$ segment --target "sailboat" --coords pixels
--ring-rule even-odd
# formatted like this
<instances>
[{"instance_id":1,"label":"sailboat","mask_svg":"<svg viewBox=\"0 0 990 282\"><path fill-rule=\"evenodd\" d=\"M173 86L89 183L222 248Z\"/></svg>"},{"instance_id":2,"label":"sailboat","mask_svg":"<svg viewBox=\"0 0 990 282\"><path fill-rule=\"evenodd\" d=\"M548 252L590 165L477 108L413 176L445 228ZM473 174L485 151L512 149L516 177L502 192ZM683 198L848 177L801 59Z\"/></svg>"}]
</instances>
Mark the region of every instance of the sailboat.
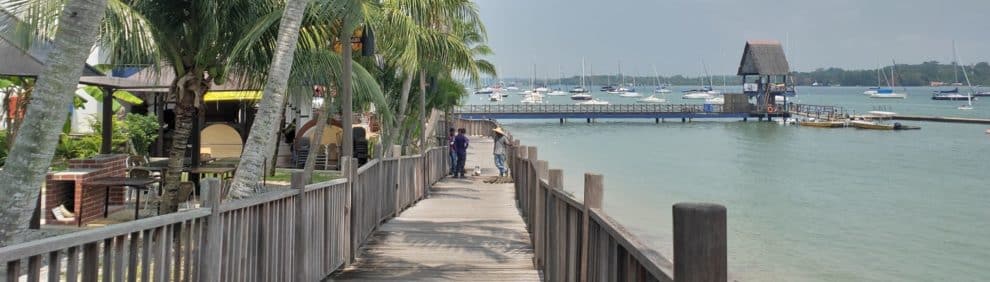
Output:
<instances>
[{"instance_id":1,"label":"sailboat","mask_svg":"<svg viewBox=\"0 0 990 282\"><path fill-rule=\"evenodd\" d=\"M619 62L618 65L618 74L620 78L620 83L618 88L612 87L611 91L607 91L608 94L621 94L627 91L623 86L625 82L621 67L621 62Z\"/></svg>"},{"instance_id":2,"label":"sailboat","mask_svg":"<svg viewBox=\"0 0 990 282\"><path fill-rule=\"evenodd\" d=\"M632 85L628 88L620 88L620 90L624 90L624 91L620 96L620 97L629 98L637 98L642 96L641 94L637 93L635 89L636 83L636 77L639 75L634 75L633 77L633 81Z\"/></svg>"},{"instance_id":3,"label":"sailboat","mask_svg":"<svg viewBox=\"0 0 990 282\"><path fill-rule=\"evenodd\" d=\"M561 70L560 66L558 64L558 71L560 75L558 79L558 82L557 87L559 88L554 88L551 92L546 95L550 96L564 96L568 95L568 92L563 91L561 87L563 86L562 81L563 73Z\"/></svg>"},{"instance_id":4,"label":"sailboat","mask_svg":"<svg viewBox=\"0 0 990 282\"><path fill-rule=\"evenodd\" d=\"M590 92L585 87L585 61L582 57L582 63L581 86L576 87L569 92L573 94L571 97L572 100L585 101L593 99L592 95L588 93Z\"/></svg>"},{"instance_id":5,"label":"sailboat","mask_svg":"<svg viewBox=\"0 0 990 282\"><path fill-rule=\"evenodd\" d=\"M896 62L892 62L893 64L890 69L889 87L885 88L878 88L874 94L869 95L870 98L893 99L905 99L908 95L905 93L896 93L894 89L896 85L896 74L895 70Z\"/></svg>"},{"instance_id":6,"label":"sailboat","mask_svg":"<svg viewBox=\"0 0 990 282\"><path fill-rule=\"evenodd\" d=\"M973 103L972 105L973 97L973 92L975 92L972 87L973 87L967 73L965 66L962 66L962 70L963 74L968 86L970 87L970 91L968 92L967 99L967 104L958 107L957 109L962 110L973 110ZM954 49L954 53L955 55L955 51ZM954 44L953 47L955 47Z\"/></svg>"},{"instance_id":7,"label":"sailboat","mask_svg":"<svg viewBox=\"0 0 990 282\"><path fill-rule=\"evenodd\" d=\"M714 98L721 93L717 91L713 90L713 81L707 69L707 67L704 63L704 61L702 61L703 66L705 74L708 78L708 85L700 89L685 90L682 99L705 99L705 100ZM702 77L702 84L706 83Z\"/></svg>"},{"instance_id":8,"label":"sailboat","mask_svg":"<svg viewBox=\"0 0 990 282\"><path fill-rule=\"evenodd\" d=\"M654 93L661 93L661 94L665 93L669 93L672 91L671 90L667 88L668 84L662 84L660 78L660 77L654 64L653 68L655 76L656 82L657 87L654 89Z\"/></svg>"}]
</instances>

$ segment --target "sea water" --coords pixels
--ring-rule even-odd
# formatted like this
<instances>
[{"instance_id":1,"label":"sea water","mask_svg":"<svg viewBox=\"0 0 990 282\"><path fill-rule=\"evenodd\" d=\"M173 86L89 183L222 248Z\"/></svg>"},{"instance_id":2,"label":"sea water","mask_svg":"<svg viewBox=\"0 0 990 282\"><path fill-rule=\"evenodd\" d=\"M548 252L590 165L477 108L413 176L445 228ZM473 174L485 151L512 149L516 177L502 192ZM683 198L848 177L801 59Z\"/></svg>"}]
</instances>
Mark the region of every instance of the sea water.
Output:
<instances>
[{"instance_id":1,"label":"sea water","mask_svg":"<svg viewBox=\"0 0 990 282\"><path fill-rule=\"evenodd\" d=\"M990 125L915 122L901 122L924 128L916 131L873 131L848 128L826 129L733 120L696 120L687 124L674 119L657 125L651 120L599 120L588 125L583 119L560 124L557 120L501 121L514 137L539 148L540 158L565 171L565 188L581 198L583 172L602 173L605 180L604 210L625 225L643 241L668 257L672 257L671 206L679 202L712 202L727 206L729 267L731 278L746 281L990 281L990 136L984 133ZM799 88L796 102L843 106L860 114L877 108L904 114L990 118L990 100L974 102L974 111L962 111L955 108L966 101L931 101L929 88L908 88L908 100L877 100L861 94L864 88L806 88ZM636 101L603 93L593 95L616 104ZM571 104L569 97L545 97L550 103ZM670 103L683 103L677 89L666 97ZM489 104L474 94L466 99L468 104ZM512 94L502 104L518 103L519 95Z\"/></svg>"}]
</instances>

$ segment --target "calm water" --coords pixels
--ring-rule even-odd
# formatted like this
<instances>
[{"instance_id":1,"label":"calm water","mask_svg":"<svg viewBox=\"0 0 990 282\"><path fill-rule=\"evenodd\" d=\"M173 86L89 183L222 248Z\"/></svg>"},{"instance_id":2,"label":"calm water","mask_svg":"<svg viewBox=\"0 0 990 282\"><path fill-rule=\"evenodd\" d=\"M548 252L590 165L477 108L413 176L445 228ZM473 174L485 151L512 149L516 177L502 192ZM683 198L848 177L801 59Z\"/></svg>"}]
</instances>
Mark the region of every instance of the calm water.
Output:
<instances>
[{"instance_id":1,"label":"calm water","mask_svg":"<svg viewBox=\"0 0 990 282\"><path fill-rule=\"evenodd\" d=\"M565 171L567 189L581 196L581 173L588 171L605 174L605 210L667 256L671 256L671 205L677 202L698 201L721 203L729 209L729 269L735 279L750 281L990 281L990 185L986 176L990 169L990 136L983 133L990 125L977 125L907 122L924 128L919 131L891 132L844 129L823 129L752 122L722 121L669 122L657 125L650 121L600 121L591 125L578 120L562 125L552 121L503 121L517 139L540 148L540 158ZM976 110L965 112L956 109L959 101L930 101L930 88L912 88L907 100L873 100L862 95L863 88L801 88L798 102L844 105L862 113L882 105L902 114L963 116L990 118L990 100L974 102ZM635 101L594 93L614 103ZM547 98L556 103L572 103L567 96ZM666 97L674 103L682 102L677 91ZM470 104L487 104L477 95L471 95ZM517 103L521 96L513 95L505 103ZM650 89L642 86L644 96Z\"/></svg>"}]
</instances>

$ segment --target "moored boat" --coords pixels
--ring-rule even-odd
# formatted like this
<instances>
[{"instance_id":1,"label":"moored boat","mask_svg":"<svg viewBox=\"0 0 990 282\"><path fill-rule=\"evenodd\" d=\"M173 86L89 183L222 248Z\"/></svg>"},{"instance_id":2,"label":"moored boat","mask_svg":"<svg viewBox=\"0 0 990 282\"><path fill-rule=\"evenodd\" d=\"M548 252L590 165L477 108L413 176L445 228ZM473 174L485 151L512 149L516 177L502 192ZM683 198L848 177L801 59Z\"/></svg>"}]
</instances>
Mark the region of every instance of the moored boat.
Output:
<instances>
[{"instance_id":1,"label":"moored boat","mask_svg":"<svg viewBox=\"0 0 990 282\"><path fill-rule=\"evenodd\" d=\"M655 95L651 95L651 96L637 100L637 103L654 104L666 103L666 99L656 97Z\"/></svg>"},{"instance_id":2,"label":"moored boat","mask_svg":"<svg viewBox=\"0 0 990 282\"><path fill-rule=\"evenodd\" d=\"M846 127L848 123L841 121L828 121L810 120L805 121L798 121L798 125L810 127L827 128L839 128Z\"/></svg>"},{"instance_id":3,"label":"moored boat","mask_svg":"<svg viewBox=\"0 0 990 282\"><path fill-rule=\"evenodd\" d=\"M596 99L586 101L577 103L575 104L579 105L609 105L609 102Z\"/></svg>"}]
</instances>

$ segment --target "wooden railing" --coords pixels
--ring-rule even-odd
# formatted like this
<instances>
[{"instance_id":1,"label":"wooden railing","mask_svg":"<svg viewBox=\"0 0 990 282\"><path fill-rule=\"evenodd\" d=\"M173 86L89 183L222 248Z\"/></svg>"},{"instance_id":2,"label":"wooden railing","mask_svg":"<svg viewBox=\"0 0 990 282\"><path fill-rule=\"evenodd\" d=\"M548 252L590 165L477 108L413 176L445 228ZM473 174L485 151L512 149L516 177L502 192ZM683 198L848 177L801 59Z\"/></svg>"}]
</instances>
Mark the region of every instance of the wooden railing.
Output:
<instances>
[{"instance_id":1,"label":"wooden railing","mask_svg":"<svg viewBox=\"0 0 990 282\"><path fill-rule=\"evenodd\" d=\"M456 119L451 122L453 128L464 128L466 131L466 135L475 136L489 136L493 135L492 130L498 127L498 124L490 120L476 120L460 119Z\"/></svg>"},{"instance_id":2,"label":"wooden railing","mask_svg":"<svg viewBox=\"0 0 990 282\"><path fill-rule=\"evenodd\" d=\"M719 113L723 112L723 105L717 104L636 104L590 105L552 104L526 105L514 105L505 104L501 105L467 105L456 108L455 113L469 113L474 114L497 113L707 113Z\"/></svg>"},{"instance_id":3,"label":"wooden railing","mask_svg":"<svg viewBox=\"0 0 990 282\"><path fill-rule=\"evenodd\" d=\"M584 201L579 201L563 189L563 170L550 169L547 161L538 159L537 148L521 146L517 139L509 151L509 162L514 180L518 207L525 218L534 245L536 266L543 271L545 281L727 281L726 209L722 206L713 204L681 203L673 206L674 259L673 263L649 248L603 211L603 176L595 174L584 174Z\"/></svg>"},{"instance_id":4,"label":"wooden railing","mask_svg":"<svg viewBox=\"0 0 990 282\"><path fill-rule=\"evenodd\" d=\"M355 161L345 162L342 179L302 186L302 173L293 174L292 189L270 192L247 199L219 202L220 181L214 179L204 180L205 207L32 241L0 248L0 267L5 273L6 281L18 281L22 273L27 273L27 281L40 281L43 268L51 281L318 281L353 261L355 253L377 227L387 219L426 196L427 187L442 178L449 165L447 147L437 147L421 155L373 161L355 170Z\"/></svg>"}]
</instances>

